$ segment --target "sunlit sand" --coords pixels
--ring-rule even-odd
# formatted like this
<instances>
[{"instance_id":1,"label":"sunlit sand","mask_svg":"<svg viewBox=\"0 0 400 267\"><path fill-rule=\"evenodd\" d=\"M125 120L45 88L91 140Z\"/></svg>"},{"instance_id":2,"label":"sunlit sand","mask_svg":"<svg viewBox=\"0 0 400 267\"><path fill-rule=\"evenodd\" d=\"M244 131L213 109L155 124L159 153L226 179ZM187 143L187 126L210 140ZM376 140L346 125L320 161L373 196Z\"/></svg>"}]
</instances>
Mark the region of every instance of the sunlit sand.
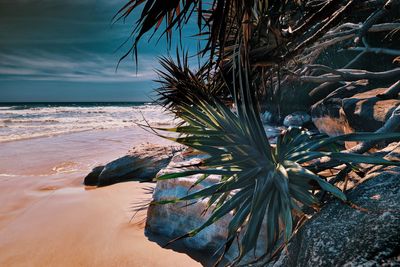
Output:
<instances>
[{"instance_id":1,"label":"sunlit sand","mask_svg":"<svg viewBox=\"0 0 400 267\"><path fill-rule=\"evenodd\" d=\"M163 143L167 145L166 141L155 137L137 128L130 129L77 133L1 144L0 165L0 266L199 266L201 265L184 254L165 249L147 239L144 233L144 222L146 211L139 212L133 219L133 205L151 197L145 189L153 184L124 183L98 189L85 188L82 184L83 178L92 167L100 163L104 163L125 154L131 147L142 142Z\"/></svg>"}]
</instances>

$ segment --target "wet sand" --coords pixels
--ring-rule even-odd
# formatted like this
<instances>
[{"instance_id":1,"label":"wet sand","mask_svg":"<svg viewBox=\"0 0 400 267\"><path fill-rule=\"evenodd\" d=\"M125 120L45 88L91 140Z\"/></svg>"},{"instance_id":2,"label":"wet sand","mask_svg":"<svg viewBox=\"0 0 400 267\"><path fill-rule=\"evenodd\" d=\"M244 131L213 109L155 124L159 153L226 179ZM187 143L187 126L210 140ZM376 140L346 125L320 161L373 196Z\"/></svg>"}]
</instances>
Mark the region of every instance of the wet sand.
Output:
<instances>
[{"instance_id":1,"label":"wet sand","mask_svg":"<svg viewBox=\"0 0 400 267\"><path fill-rule=\"evenodd\" d=\"M79 133L0 144L0 266L189 266L202 266L187 255L163 248L147 239L143 230L146 211L139 212L132 220L133 206L151 197L147 188L151 188L153 184L124 183L97 189L85 188L82 184L83 178L92 167L112 160L123 155L136 144L145 142L171 144L134 127L129 129Z\"/></svg>"}]
</instances>

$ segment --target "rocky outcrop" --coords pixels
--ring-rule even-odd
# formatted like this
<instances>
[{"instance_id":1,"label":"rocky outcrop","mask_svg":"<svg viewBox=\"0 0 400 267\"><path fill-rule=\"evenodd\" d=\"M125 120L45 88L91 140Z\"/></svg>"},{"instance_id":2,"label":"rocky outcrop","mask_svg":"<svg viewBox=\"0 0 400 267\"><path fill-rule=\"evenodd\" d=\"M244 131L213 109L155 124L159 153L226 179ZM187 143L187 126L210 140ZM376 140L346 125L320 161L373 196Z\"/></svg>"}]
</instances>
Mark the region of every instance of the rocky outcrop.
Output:
<instances>
[{"instance_id":1,"label":"rocky outcrop","mask_svg":"<svg viewBox=\"0 0 400 267\"><path fill-rule=\"evenodd\" d=\"M148 209L146 225L146 232L148 236L157 235L162 236L169 241L181 236L202 225L212 215L212 208L207 210L207 199L194 202L189 202L161 205L151 205ZM187 250L182 252L190 254L195 250L214 253L225 244L228 233L228 226L232 218L232 214L228 214L219 220L206 228L193 237L186 238L181 241ZM153 194L153 201L160 201L180 198L210 186L220 181L220 177L216 175L211 175L197 185L193 186L202 175L194 175L189 177L158 181ZM168 167L162 170L157 176L169 173L180 172L183 170L178 166L185 166L199 162L205 156L199 155L185 155L185 153L178 153L172 160ZM265 227L262 227L259 236L259 240L257 246L257 251L248 255L244 258L244 262L253 260L263 255L265 250L267 233ZM234 244L230 249L225 256L229 261L233 261L239 254L238 246Z\"/></svg>"},{"instance_id":2,"label":"rocky outcrop","mask_svg":"<svg viewBox=\"0 0 400 267\"><path fill-rule=\"evenodd\" d=\"M371 90L364 92L360 92L360 90L347 90L333 94L312 106L311 111L312 119L315 125L320 131L332 136L354 132L373 132L380 128L391 115L393 111L400 103L400 98L394 99L385 99L378 96L386 92L386 88ZM351 96L351 92L356 93Z\"/></svg>"},{"instance_id":3,"label":"rocky outcrop","mask_svg":"<svg viewBox=\"0 0 400 267\"><path fill-rule=\"evenodd\" d=\"M133 180L142 182L147 181L151 181L159 171L167 166L175 153L183 148L179 147L170 147L151 144L142 144L133 149L125 156L115 160L103 166L99 166L95 168L85 177L84 184L92 186L105 186L121 182L129 181Z\"/></svg>"},{"instance_id":4,"label":"rocky outcrop","mask_svg":"<svg viewBox=\"0 0 400 267\"><path fill-rule=\"evenodd\" d=\"M391 115L393 111L400 103L400 99L382 99L376 96L385 92L385 89L376 89L370 91L354 95L353 97L349 98L343 100L343 110L349 124L355 131L374 131L378 129L383 126L383 125Z\"/></svg>"},{"instance_id":5,"label":"rocky outcrop","mask_svg":"<svg viewBox=\"0 0 400 267\"><path fill-rule=\"evenodd\" d=\"M307 222L292 239L287 248L275 262L268 264L275 267L286 266L379 266L383 265L392 266L400 264L400 167L371 168L369 173L356 188L347 193L348 200L356 206L352 207L334 199ZM204 211L207 205L206 200L194 204L189 202L164 205L152 205L148 210L146 233L161 235L171 240L184 234L204 223L211 213ZM196 186L192 187L199 177L193 176L185 178L158 181L153 196L155 201L174 199L202 189L218 181L219 177L210 177ZM224 243L227 233L227 227L231 218L228 214L225 218L205 229L197 235L183 240L184 246L191 250L214 251ZM199 155L186 156L180 154L175 156L167 168L161 171L159 175L182 170L175 167L199 161ZM387 159L399 160L399 144L393 143L392 148L384 152ZM235 245L228 253L227 258L234 259L238 252ZM257 255L261 255L263 243L258 244ZM264 229L260 233L261 241L266 234ZM246 258L244 262L250 259Z\"/></svg>"},{"instance_id":6,"label":"rocky outcrop","mask_svg":"<svg viewBox=\"0 0 400 267\"><path fill-rule=\"evenodd\" d=\"M288 245L287 252L282 252L281 257L274 263L270 265L275 267L282 266L400 266L400 168L389 168L371 173L366 177L364 182L348 193L348 200L360 208L353 208L337 201L327 204L323 209L304 225Z\"/></svg>"}]
</instances>

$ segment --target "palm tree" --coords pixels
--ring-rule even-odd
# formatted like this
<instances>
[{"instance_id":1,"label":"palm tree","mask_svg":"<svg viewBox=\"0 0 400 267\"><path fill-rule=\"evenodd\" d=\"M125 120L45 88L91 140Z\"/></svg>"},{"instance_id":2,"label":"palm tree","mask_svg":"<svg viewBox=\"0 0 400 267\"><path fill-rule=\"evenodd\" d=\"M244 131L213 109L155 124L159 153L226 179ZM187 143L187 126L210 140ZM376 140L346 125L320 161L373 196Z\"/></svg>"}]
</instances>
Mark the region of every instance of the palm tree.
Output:
<instances>
[{"instance_id":1,"label":"palm tree","mask_svg":"<svg viewBox=\"0 0 400 267\"><path fill-rule=\"evenodd\" d=\"M240 261L252 250L256 248L261 227L266 227L268 240L263 259L269 259L287 243L305 219L305 214L322 204L316 195L324 190L346 203L346 196L336 185L318 174L310 163L323 157L330 157L333 161L333 167L344 163L351 167L361 163L384 165L400 165L400 163L388 161L378 157L332 151L332 145L340 141L372 141L390 138L400 138L400 133L359 133L330 138L322 135L311 135L299 129L290 130L280 136L275 147L269 143L259 116L259 81L266 80L263 75L293 64L289 61L338 23L359 2L352 0L313 1L221 0L214 0L209 5L200 0L130 0L117 14L116 19L126 19L135 9L144 6L133 30L133 45L126 55L132 52L137 56L137 46L144 34L152 30L157 31L165 20L164 33L170 41L174 30L181 30L195 12L200 36L205 36L207 40L201 54L209 56L209 62L197 71L191 71L187 63L187 56L174 62L171 58L162 58L161 63L164 69L159 71L161 87L157 90L160 96L159 102L183 121L174 129L153 128L154 131L176 131L180 136L175 138L159 135L205 153L208 157L199 164L186 171L160 176L157 180L172 179L202 173L199 183L210 175L219 175L221 182L181 198L152 204L157 205L189 200L208 199L209 207L213 212L210 218L201 226L177 239L193 236L229 213L234 215L229 225L227 240L222 249L221 259L230 248L235 238L239 238L240 252L234 264ZM237 106L237 113L231 111L220 99L221 95L230 96Z\"/></svg>"},{"instance_id":2,"label":"palm tree","mask_svg":"<svg viewBox=\"0 0 400 267\"><path fill-rule=\"evenodd\" d=\"M205 93L207 85L200 82L191 83L191 87L186 89L190 97L177 99L175 94L162 94L165 101L174 103L169 110L175 113L183 122L179 127L170 129L151 128L155 131L171 131L180 134L178 138L167 137L159 133L160 136L200 151L209 156L206 159L185 171L159 176L157 180L175 179L201 173L196 185L211 175L220 175L220 182L179 199L151 203L155 205L197 200L208 199L208 208L214 211L203 225L174 240L193 236L220 219L228 213L234 215L228 229L228 235L220 259L228 252L235 238L239 238L240 254L233 264L240 262L250 251L256 248L261 227L266 227L268 239L263 259L270 260L277 251L281 250L306 219L306 214L317 211L321 204L316 195L325 190L346 203L346 196L341 190L316 173L311 162L327 156L335 161L331 168L346 164L353 167L361 163L383 165L400 165L400 162L392 162L379 157L340 152L332 145L339 141L371 141L393 138L400 139L400 133L358 133L335 137L329 137L322 135L313 135L296 128L289 130L278 138L276 146L270 145L257 112L254 108L253 98L250 93L248 76L246 68L238 71L240 82L235 89L239 95L238 112L234 113L214 96ZM177 75L173 68L167 68L171 73L164 72L160 77L161 84L170 86L171 76ZM180 80L191 80L192 76L189 71L178 76Z\"/></svg>"},{"instance_id":3,"label":"palm tree","mask_svg":"<svg viewBox=\"0 0 400 267\"><path fill-rule=\"evenodd\" d=\"M302 0L214 0L210 1L194 0L175 0L171 1L157 0L130 0L116 13L115 20L124 20L131 15L134 10L139 10L140 14L133 27L133 44L122 59L132 53L137 57L138 44L146 33L152 32L152 37L157 31L166 36L170 45L173 32L180 32L185 25L190 21L196 20L198 29L198 37L206 39L199 55L209 57L207 66L209 74L220 73L218 79L233 80L238 79L234 69L240 55L242 64L249 64L249 76L252 83L251 89L256 99L264 100L267 94L274 98L279 97L280 85L282 81L282 69L296 70L296 66L301 66L304 62L297 58L293 61L296 56L341 22L352 9L358 8L367 9L372 14L381 4L369 1L366 5L363 1L331 0L333 1L321 0L310 1ZM215 80L214 76L208 80Z\"/></svg>"}]
</instances>

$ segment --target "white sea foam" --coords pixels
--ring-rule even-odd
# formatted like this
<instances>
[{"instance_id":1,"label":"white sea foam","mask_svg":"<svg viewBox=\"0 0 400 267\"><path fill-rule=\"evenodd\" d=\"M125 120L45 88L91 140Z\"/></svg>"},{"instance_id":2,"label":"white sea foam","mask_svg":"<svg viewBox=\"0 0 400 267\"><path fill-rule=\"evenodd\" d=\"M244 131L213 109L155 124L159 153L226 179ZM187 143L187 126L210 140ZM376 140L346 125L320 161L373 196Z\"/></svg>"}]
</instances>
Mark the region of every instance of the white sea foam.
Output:
<instances>
[{"instance_id":1,"label":"white sea foam","mask_svg":"<svg viewBox=\"0 0 400 267\"><path fill-rule=\"evenodd\" d=\"M176 123L173 119L173 115L165 113L161 107L157 105L147 104L141 105L99 105L81 106L77 105L71 106L26 106L0 107L0 142L3 142L63 134L68 133L94 130L109 129L129 127L133 127L138 123L144 124L148 123L153 126L170 126Z\"/></svg>"}]
</instances>

